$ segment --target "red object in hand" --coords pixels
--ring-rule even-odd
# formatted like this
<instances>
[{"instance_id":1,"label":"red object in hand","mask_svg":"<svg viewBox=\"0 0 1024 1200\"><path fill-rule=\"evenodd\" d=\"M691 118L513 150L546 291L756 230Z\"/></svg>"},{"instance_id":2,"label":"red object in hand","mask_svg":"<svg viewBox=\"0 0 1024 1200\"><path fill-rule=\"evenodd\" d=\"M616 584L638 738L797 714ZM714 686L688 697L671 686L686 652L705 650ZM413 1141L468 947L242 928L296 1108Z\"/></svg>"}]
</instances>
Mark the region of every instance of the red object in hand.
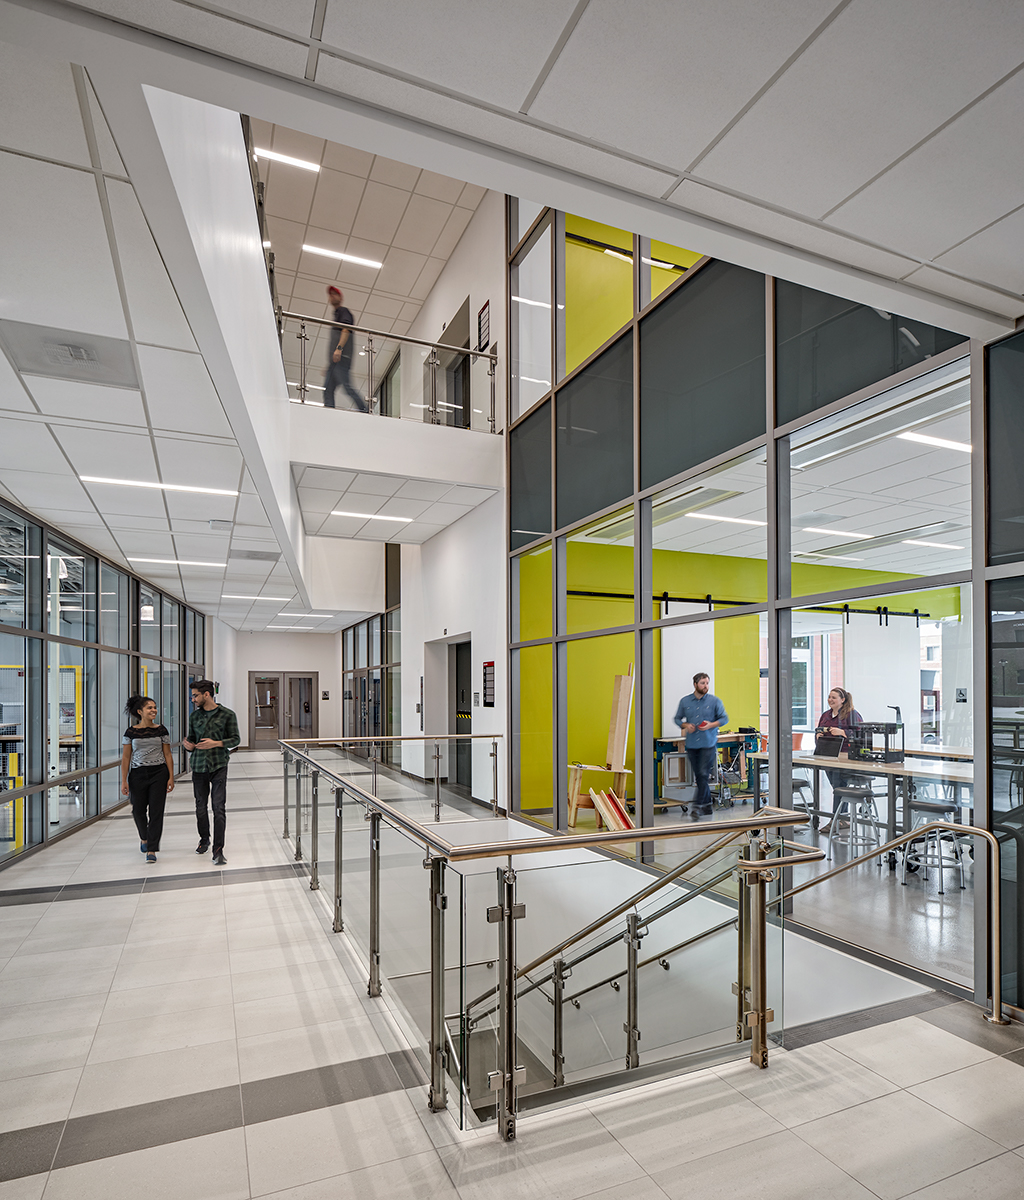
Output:
<instances>
[{"instance_id":1,"label":"red object in hand","mask_svg":"<svg viewBox=\"0 0 1024 1200\"><path fill-rule=\"evenodd\" d=\"M697 727L697 729L700 730L707 728L709 723L704 719Z\"/></svg>"}]
</instances>

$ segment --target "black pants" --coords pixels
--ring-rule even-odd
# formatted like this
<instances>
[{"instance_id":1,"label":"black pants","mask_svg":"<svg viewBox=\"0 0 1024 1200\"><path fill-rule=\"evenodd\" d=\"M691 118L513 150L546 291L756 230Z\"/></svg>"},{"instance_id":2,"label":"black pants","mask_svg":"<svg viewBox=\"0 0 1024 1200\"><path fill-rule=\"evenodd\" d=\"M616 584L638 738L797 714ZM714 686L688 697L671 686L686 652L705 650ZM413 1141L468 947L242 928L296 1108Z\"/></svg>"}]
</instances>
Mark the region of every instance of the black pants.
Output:
<instances>
[{"instance_id":1,"label":"black pants","mask_svg":"<svg viewBox=\"0 0 1024 1200\"><path fill-rule=\"evenodd\" d=\"M717 751L715 746L687 748L686 752L695 781L696 788L692 803L695 809L712 809L712 797L710 789L710 779L715 770L715 762Z\"/></svg>"},{"instance_id":2,"label":"black pants","mask_svg":"<svg viewBox=\"0 0 1024 1200\"><path fill-rule=\"evenodd\" d=\"M162 832L169 774L166 764L155 766L136 767L129 771L128 780L133 815L140 840L146 843L148 852L158 852Z\"/></svg>"},{"instance_id":3,"label":"black pants","mask_svg":"<svg viewBox=\"0 0 1024 1200\"><path fill-rule=\"evenodd\" d=\"M214 854L223 850L224 844L226 820L226 784L228 767L226 765L213 772L193 772L192 777L198 833L201 841L210 842L210 825L208 807L208 800L212 802L213 816L213 828L212 849Z\"/></svg>"}]
</instances>

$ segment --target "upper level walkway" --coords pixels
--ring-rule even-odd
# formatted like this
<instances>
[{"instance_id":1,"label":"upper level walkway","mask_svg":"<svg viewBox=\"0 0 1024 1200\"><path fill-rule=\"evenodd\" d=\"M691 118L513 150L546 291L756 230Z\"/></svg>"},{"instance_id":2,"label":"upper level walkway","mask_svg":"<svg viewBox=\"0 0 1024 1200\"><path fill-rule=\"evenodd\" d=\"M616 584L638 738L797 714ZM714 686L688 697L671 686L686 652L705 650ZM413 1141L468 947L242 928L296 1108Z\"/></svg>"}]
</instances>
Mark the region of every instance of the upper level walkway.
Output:
<instances>
[{"instance_id":1,"label":"upper level walkway","mask_svg":"<svg viewBox=\"0 0 1024 1200\"><path fill-rule=\"evenodd\" d=\"M183 778L171 796L158 864L145 866L128 810L121 810L0 873L0 1200L136 1200L143 1196L218 1200L269 1197L292 1200L377 1196L397 1200L483 1200L486 1196L705 1200L734 1193L789 1200L798 1197L1019 1197L1024 1135L1024 1029L987 1026L972 1006L917 988L908 998L787 1031L787 1050L773 1053L768 1072L738 1062L521 1117L518 1142L503 1144L487 1126L460 1133L450 1115L427 1112L424 1071L383 998L367 998L365 969L347 935L331 935L327 908L297 872L282 836L280 756L275 753L239 753L230 767L225 869L196 854L190 782ZM448 820L473 820L472 812L451 810Z\"/></svg>"}]
</instances>

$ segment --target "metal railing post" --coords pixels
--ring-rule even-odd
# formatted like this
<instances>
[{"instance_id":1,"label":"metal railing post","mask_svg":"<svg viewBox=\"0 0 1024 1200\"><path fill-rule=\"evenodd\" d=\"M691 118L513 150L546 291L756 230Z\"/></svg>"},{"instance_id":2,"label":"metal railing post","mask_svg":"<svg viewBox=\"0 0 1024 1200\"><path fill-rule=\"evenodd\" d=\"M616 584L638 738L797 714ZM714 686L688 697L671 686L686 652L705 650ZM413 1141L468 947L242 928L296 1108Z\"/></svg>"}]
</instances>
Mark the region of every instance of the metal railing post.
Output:
<instances>
[{"instance_id":1,"label":"metal railing post","mask_svg":"<svg viewBox=\"0 0 1024 1200\"><path fill-rule=\"evenodd\" d=\"M440 795L440 747L439 742L435 740L434 747L434 779L435 787L434 816L435 822L440 822L440 810L441 806Z\"/></svg>"},{"instance_id":2,"label":"metal railing post","mask_svg":"<svg viewBox=\"0 0 1024 1200\"><path fill-rule=\"evenodd\" d=\"M517 1064L517 986L515 921L526 916L525 904L515 903L516 873L510 866L497 869L498 894L499 904L487 910L488 922L499 924L498 951L499 980L498 987L499 1034L498 1039L498 1069L488 1074L489 1089L497 1093L497 1113L499 1134L505 1142L514 1140L516 1135L518 1088L525 1081L526 1067Z\"/></svg>"},{"instance_id":3,"label":"metal railing post","mask_svg":"<svg viewBox=\"0 0 1024 1200\"><path fill-rule=\"evenodd\" d=\"M311 802L312 806L311 819L311 844L310 859L311 863L310 890L319 890L318 865L318 795L319 771L313 770L311 778Z\"/></svg>"},{"instance_id":4,"label":"metal railing post","mask_svg":"<svg viewBox=\"0 0 1024 1200\"><path fill-rule=\"evenodd\" d=\"M344 926L342 910L342 885L343 881L342 866L342 853L343 845L342 822L344 790L340 787L333 788L335 799L335 828L334 851L335 867L334 890L334 916L332 928L335 933L344 932Z\"/></svg>"},{"instance_id":5,"label":"metal railing post","mask_svg":"<svg viewBox=\"0 0 1024 1200\"><path fill-rule=\"evenodd\" d=\"M372 794L377 797L377 784L378 756L377 743L374 743L371 749L372 767Z\"/></svg>"},{"instance_id":6,"label":"metal railing post","mask_svg":"<svg viewBox=\"0 0 1024 1200\"><path fill-rule=\"evenodd\" d=\"M367 379L367 411L373 413L374 376L374 367L373 356L374 356L372 335L366 335Z\"/></svg>"},{"instance_id":7,"label":"metal railing post","mask_svg":"<svg viewBox=\"0 0 1024 1200\"><path fill-rule=\"evenodd\" d=\"M286 751L284 755L283 780L283 830L282 837L287 840L290 836L289 825L289 778L290 774L289 769L292 760L290 754Z\"/></svg>"},{"instance_id":8,"label":"metal railing post","mask_svg":"<svg viewBox=\"0 0 1024 1200\"><path fill-rule=\"evenodd\" d=\"M627 950L627 1009L626 1022L623 1028L627 1036L627 1048L625 1064L627 1069L634 1069L640 1066L638 1043L640 1039L640 1032L638 1026L638 953L641 943L641 935L639 929L639 915L634 911L627 915L625 939Z\"/></svg>"},{"instance_id":9,"label":"metal railing post","mask_svg":"<svg viewBox=\"0 0 1024 1200\"><path fill-rule=\"evenodd\" d=\"M765 893L766 875L771 871L751 871L747 873L750 896L750 934L751 960L750 964L751 1008L745 1018L751 1026L751 1047L750 1062L761 1069L768 1067L767 1024L774 1019L774 1012L767 1008L767 985L766 956L767 910ZM749 858L755 863L764 859L764 847L759 835L752 833Z\"/></svg>"},{"instance_id":10,"label":"metal railing post","mask_svg":"<svg viewBox=\"0 0 1024 1200\"><path fill-rule=\"evenodd\" d=\"M301 849L301 774L303 765L301 761L296 760L295 781L295 799L294 832L295 851L294 858L296 862L301 861L302 854Z\"/></svg>"},{"instance_id":11,"label":"metal railing post","mask_svg":"<svg viewBox=\"0 0 1024 1200\"><path fill-rule=\"evenodd\" d=\"M296 336L300 343L300 364L298 390L301 403L305 403L307 388L307 378L306 345L308 341L305 321L300 321L300 331Z\"/></svg>"},{"instance_id":12,"label":"metal railing post","mask_svg":"<svg viewBox=\"0 0 1024 1200\"><path fill-rule=\"evenodd\" d=\"M496 364L493 358L489 361L490 399L489 430L492 434L496 432Z\"/></svg>"},{"instance_id":13,"label":"metal railing post","mask_svg":"<svg viewBox=\"0 0 1024 1200\"><path fill-rule=\"evenodd\" d=\"M746 1015L750 1008L751 995L750 990L750 897L747 873L741 869L737 872L738 884L737 941L737 979L732 988L737 999L736 1020L736 1042L749 1040L751 1033L751 1027L747 1022ZM750 857L745 847L740 853L740 859Z\"/></svg>"},{"instance_id":14,"label":"metal railing post","mask_svg":"<svg viewBox=\"0 0 1024 1200\"><path fill-rule=\"evenodd\" d=\"M564 1085L564 993L565 981L571 971L566 970L564 960L560 957L554 961L552 974L554 1017L552 1054L554 1063L553 1078L553 1086L557 1088Z\"/></svg>"},{"instance_id":15,"label":"metal railing post","mask_svg":"<svg viewBox=\"0 0 1024 1200\"><path fill-rule=\"evenodd\" d=\"M430 1083L428 1103L431 1111L439 1111L447 1107L447 1052L445 1030L445 961L444 920L447 898L444 892L445 859L432 856L424 864L430 868L431 992L430 1056Z\"/></svg>"},{"instance_id":16,"label":"metal railing post","mask_svg":"<svg viewBox=\"0 0 1024 1200\"><path fill-rule=\"evenodd\" d=\"M381 813L371 810L369 814L370 834L369 885L369 957L370 971L367 991L369 996L376 997L381 995L380 959L380 843Z\"/></svg>"},{"instance_id":17,"label":"metal railing post","mask_svg":"<svg viewBox=\"0 0 1024 1200\"><path fill-rule=\"evenodd\" d=\"M435 347L431 348L430 354L427 360L430 378L429 401L430 423L438 424L437 368L439 361Z\"/></svg>"},{"instance_id":18,"label":"metal railing post","mask_svg":"<svg viewBox=\"0 0 1024 1200\"><path fill-rule=\"evenodd\" d=\"M497 741L495 738L492 742L492 748L490 754L492 761L492 779L493 795L492 808L494 817L500 817L498 801L498 762Z\"/></svg>"}]
</instances>

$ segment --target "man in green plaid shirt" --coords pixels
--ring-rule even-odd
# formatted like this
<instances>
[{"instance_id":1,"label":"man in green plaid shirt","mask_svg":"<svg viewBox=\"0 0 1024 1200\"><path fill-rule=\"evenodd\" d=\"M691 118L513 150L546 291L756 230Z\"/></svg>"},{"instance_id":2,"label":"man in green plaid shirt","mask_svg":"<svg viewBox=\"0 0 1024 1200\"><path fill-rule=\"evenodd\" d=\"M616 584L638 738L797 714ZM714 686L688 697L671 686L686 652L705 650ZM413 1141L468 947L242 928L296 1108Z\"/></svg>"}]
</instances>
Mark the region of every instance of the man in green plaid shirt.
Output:
<instances>
[{"instance_id":1,"label":"man in green plaid shirt","mask_svg":"<svg viewBox=\"0 0 1024 1200\"><path fill-rule=\"evenodd\" d=\"M211 845L208 802L212 802L213 816L213 864L219 866L226 865L227 861L223 853L226 822L226 783L230 750L239 745L240 739L236 714L231 710L218 704L214 698L215 684L207 679L192 682L191 695L195 709L189 716L188 735L182 744L192 753L191 766L199 840L196 853L204 855Z\"/></svg>"}]
</instances>

